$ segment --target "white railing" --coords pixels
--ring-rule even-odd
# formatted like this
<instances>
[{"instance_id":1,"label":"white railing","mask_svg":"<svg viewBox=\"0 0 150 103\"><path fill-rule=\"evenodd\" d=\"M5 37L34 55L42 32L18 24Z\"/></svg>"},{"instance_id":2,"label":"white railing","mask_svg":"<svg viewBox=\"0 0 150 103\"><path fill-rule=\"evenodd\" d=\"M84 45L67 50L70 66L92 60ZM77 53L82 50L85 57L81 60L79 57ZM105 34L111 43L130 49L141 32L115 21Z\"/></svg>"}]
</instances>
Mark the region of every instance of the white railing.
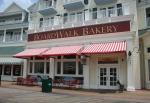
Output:
<instances>
[{"instance_id":1,"label":"white railing","mask_svg":"<svg viewBox=\"0 0 150 103\"><path fill-rule=\"evenodd\" d=\"M45 9L50 7L55 8L56 6L56 2L52 0L48 0L50 1L41 1L44 3L40 3L39 10Z\"/></svg>"},{"instance_id":2,"label":"white railing","mask_svg":"<svg viewBox=\"0 0 150 103\"><path fill-rule=\"evenodd\" d=\"M0 42L3 42L3 36L0 36Z\"/></svg>"},{"instance_id":3,"label":"white railing","mask_svg":"<svg viewBox=\"0 0 150 103\"><path fill-rule=\"evenodd\" d=\"M15 42L13 41L18 42L16 41L21 41L21 35L16 35L10 36L12 35L6 35L5 41L8 42Z\"/></svg>"},{"instance_id":4,"label":"white railing","mask_svg":"<svg viewBox=\"0 0 150 103\"><path fill-rule=\"evenodd\" d=\"M55 15L54 19L45 20L40 22L30 22L29 25L29 32L33 30L34 31L39 31L43 30L41 31L48 29L46 28L53 29L58 26L58 29L66 27L66 25L74 27L79 24L87 25L86 24L85 22L90 21L96 20L97 21L102 21L108 18L117 17L125 15L124 12L123 8L122 7L120 8L104 9L96 11L97 12L91 12L93 11L89 12L88 10L88 13L82 12L74 14L71 14L66 17L67 16L62 16L56 17Z\"/></svg>"},{"instance_id":5,"label":"white railing","mask_svg":"<svg viewBox=\"0 0 150 103\"><path fill-rule=\"evenodd\" d=\"M0 22L0 25L12 24L17 23L22 23L22 20L20 20L14 21L16 20L12 21L14 20L10 21Z\"/></svg>"},{"instance_id":6,"label":"white railing","mask_svg":"<svg viewBox=\"0 0 150 103\"><path fill-rule=\"evenodd\" d=\"M85 2L82 0L64 0L64 2L63 0L64 4L70 4L68 3L78 2L80 1Z\"/></svg>"}]
</instances>

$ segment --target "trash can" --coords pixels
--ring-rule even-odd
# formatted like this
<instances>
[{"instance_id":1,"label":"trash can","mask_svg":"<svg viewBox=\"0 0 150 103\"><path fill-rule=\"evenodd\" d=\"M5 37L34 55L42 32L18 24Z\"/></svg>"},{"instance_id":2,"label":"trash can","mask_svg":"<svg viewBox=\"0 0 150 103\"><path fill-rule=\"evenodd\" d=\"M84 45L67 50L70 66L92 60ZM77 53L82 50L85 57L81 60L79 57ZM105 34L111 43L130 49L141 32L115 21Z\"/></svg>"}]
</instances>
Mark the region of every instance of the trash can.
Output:
<instances>
[{"instance_id":1,"label":"trash can","mask_svg":"<svg viewBox=\"0 0 150 103\"><path fill-rule=\"evenodd\" d=\"M42 92L47 93L48 93L52 92L52 79L50 78L48 79L42 79Z\"/></svg>"}]
</instances>

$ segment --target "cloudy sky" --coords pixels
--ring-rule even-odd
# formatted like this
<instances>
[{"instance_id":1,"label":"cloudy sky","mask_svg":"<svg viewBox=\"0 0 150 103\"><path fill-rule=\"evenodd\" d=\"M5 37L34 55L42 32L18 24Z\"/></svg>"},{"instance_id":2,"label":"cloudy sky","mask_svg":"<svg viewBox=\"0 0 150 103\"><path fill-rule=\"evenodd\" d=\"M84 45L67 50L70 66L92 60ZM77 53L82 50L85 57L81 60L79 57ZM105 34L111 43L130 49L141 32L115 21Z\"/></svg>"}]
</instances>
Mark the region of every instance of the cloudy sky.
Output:
<instances>
[{"instance_id":1,"label":"cloudy sky","mask_svg":"<svg viewBox=\"0 0 150 103\"><path fill-rule=\"evenodd\" d=\"M15 2L20 6L25 9L26 9L35 2L38 0L0 0L0 11L2 11L6 8L13 2Z\"/></svg>"}]
</instances>

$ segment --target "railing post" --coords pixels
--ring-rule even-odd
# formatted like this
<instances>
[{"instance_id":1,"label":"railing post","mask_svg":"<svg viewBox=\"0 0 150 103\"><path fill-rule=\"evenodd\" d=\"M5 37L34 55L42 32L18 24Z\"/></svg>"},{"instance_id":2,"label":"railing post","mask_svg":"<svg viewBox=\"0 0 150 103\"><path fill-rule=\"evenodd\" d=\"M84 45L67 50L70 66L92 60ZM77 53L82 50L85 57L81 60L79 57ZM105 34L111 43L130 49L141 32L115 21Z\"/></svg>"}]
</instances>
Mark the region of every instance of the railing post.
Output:
<instances>
[{"instance_id":1,"label":"railing post","mask_svg":"<svg viewBox=\"0 0 150 103\"><path fill-rule=\"evenodd\" d=\"M23 39L23 28L21 28L21 32L20 41L24 40Z\"/></svg>"},{"instance_id":2,"label":"railing post","mask_svg":"<svg viewBox=\"0 0 150 103\"><path fill-rule=\"evenodd\" d=\"M4 31L3 42L7 41L6 40L6 28Z\"/></svg>"}]
</instances>

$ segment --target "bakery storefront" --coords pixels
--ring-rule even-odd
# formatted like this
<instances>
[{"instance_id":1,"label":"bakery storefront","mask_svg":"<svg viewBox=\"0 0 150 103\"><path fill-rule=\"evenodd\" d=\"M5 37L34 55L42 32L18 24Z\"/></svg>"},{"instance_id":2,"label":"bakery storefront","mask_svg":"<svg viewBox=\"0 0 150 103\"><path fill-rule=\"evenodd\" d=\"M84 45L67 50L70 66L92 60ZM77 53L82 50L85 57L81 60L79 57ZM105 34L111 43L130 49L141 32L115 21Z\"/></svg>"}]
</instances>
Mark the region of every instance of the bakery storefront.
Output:
<instances>
[{"instance_id":1,"label":"bakery storefront","mask_svg":"<svg viewBox=\"0 0 150 103\"><path fill-rule=\"evenodd\" d=\"M72 86L76 86L77 88L96 89L118 89L119 87L117 81L124 85L127 90L136 90L135 76L133 62L132 62L135 56L132 56L134 46L133 42L133 38L134 32L131 32L130 21L123 21L121 22L116 22L112 23L100 24L86 26L62 29L58 30L54 30L30 34L28 36L28 42L26 48L26 50L22 52L15 55L14 57L21 58L25 58L27 61L24 67L24 76L29 75L46 75L53 78L55 86L63 86L67 85ZM75 82L69 82L73 80Z\"/></svg>"}]
</instances>

